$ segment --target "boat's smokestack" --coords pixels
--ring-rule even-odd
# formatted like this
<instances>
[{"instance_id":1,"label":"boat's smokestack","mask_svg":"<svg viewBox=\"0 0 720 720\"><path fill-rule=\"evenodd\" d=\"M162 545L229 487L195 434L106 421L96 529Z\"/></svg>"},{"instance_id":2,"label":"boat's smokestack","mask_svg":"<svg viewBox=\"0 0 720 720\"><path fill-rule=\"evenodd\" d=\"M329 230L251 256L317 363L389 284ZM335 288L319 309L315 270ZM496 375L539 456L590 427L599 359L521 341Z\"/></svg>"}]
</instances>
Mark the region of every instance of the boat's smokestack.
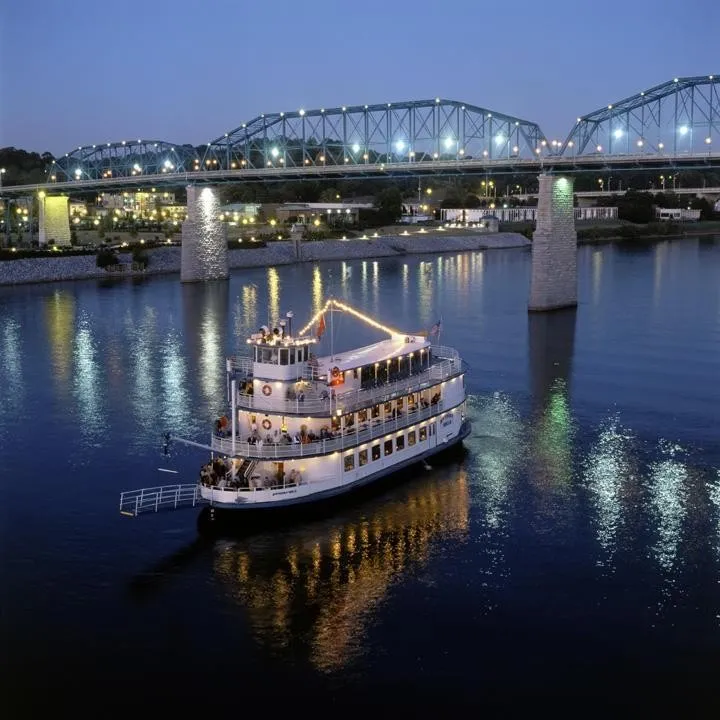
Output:
<instances>
[{"instance_id":1,"label":"boat's smokestack","mask_svg":"<svg viewBox=\"0 0 720 720\"><path fill-rule=\"evenodd\" d=\"M289 311L286 313L286 317L288 322L288 329L287 331L288 337L292 338L293 337L292 332L292 319L294 315L293 311Z\"/></svg>"}]
</instances>

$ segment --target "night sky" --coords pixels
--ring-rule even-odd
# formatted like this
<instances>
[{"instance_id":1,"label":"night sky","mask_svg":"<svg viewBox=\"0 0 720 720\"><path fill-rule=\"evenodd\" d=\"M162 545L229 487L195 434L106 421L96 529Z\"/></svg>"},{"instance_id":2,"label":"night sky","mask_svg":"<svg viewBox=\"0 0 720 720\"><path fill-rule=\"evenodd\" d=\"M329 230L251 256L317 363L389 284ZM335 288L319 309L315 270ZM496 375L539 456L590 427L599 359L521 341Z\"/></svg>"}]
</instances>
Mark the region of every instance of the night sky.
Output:
<instances>
[{"instance_id":1,"label":"night sky","mask_svg":"<svg viewBox=\"0 0 720 720\"><path fill-rule=\"evenodd\" d=\"M486 2L476 0L433 2L398 0L333 1L151 0L1 0L0 51L0 145L61 154L79 145L142 138L201 144L264 112L441 97L463 101L538 122L550 138L565 138L577 116L678 76L720 74L720 1L690 0L670 3L644 0L608 0L600 3L577 0Z\"/></svg>"}]
</instances>

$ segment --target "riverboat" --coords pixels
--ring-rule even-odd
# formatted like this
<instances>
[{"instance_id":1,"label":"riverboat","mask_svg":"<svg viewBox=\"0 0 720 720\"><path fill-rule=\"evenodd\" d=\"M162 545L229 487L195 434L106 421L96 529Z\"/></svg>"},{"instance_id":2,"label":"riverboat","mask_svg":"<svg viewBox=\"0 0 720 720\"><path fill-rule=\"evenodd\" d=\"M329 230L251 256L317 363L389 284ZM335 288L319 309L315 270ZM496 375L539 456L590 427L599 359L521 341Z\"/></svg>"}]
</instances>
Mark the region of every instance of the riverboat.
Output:
<instances>
[{"instance_id":1,"label":"riverboat","mask_svg":"<svg viewBox=\"0 0 720 720\"><path fill-rule=\"evenodd\" d=\"M432 456L462 442L472 431L466 410L465 365L456 349L433 343L440 336L440 322L424 333L407 333L390 328L333 297L295 334L292 327L292 311L272 326L264 326L247 339L247 354L226 359L228 412L214 421L208 445L179 437L174 440L211 451L209 461L202 466L197 483L122 493L120 510L128 515L169 506L203 503L218 511L237 513L311 504L348 493L410 466L425 463ZM373 344L319 357L314 351L336 312L346 313L389 336Z\"/></svg>"}]
</instances>

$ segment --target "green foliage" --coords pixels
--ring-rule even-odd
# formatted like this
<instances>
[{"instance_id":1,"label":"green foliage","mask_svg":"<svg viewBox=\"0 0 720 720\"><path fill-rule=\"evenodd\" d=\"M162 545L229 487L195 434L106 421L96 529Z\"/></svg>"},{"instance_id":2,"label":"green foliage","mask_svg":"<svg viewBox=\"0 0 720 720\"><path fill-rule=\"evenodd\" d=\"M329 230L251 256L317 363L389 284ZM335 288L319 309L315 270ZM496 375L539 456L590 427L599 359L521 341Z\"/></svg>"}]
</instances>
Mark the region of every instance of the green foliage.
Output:
<instances>
[{"instance_id":1,"label":"green foliage","mask_svg":"<svg viewBox=\"0 0 720 720\"><path fill-rule=\"evenodd\" d=\"M114 251L107 248L103 248L98 251L96 257L96 266L99 268L105 269L110 266L118 264L118 257Z\"/></svg>"},{"instance_id":2,"label":"green foliage","mask_svg":"<svg viewBox=\"0 0 720 720\"><path fill-rule=\"evenodd\" d=\"M0 148L0 164L6 171L3 177L3 184L8 186L43 183L47 181L47 169L54 157L49 153L28 152L13 147Z\"/></svg>"},{"instance_id":3,"label":"green foliage","mask_svg":"<svg viewBox=\"0 0 720 720\"><path fill-rule=\"evenodd\" d=\"M132 250L132 262L142 266L143 269L146 269L149 263L149 256L143 247L139 246L134 246Z\"/></svg>"},{"instance_id":4,"label":"green foliage","mask_svg":"<svg viewBox=\"0 0 720 720\"><path fill-rule=\"evenodd\" d=\"M402 212L402 194L399 188L395 186L391 186L381 191L375 198L375 205L384 225L394 223L400 219Z\"/></svg>"}]
</instances>

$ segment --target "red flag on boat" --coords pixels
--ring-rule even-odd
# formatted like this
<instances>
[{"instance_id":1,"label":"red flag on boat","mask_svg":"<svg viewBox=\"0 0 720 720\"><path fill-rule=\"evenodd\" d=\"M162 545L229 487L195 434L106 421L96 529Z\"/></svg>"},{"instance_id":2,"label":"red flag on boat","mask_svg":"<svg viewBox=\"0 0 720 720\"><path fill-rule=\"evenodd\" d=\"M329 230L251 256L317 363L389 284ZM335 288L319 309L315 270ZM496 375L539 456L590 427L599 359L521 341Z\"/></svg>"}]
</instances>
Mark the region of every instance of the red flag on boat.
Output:
<instances>
[{"instance_id":1,"label":"red flag on boat","mask_svg":"<svg viewBox=\"0 0 720 720\"><path fill-rule=\"evenodd\" d=\"M316 335L318 340L320 340L326 329L326 322L325 324L324 313L320 317L316 331Z\"/></svg>"}]
</instances>

